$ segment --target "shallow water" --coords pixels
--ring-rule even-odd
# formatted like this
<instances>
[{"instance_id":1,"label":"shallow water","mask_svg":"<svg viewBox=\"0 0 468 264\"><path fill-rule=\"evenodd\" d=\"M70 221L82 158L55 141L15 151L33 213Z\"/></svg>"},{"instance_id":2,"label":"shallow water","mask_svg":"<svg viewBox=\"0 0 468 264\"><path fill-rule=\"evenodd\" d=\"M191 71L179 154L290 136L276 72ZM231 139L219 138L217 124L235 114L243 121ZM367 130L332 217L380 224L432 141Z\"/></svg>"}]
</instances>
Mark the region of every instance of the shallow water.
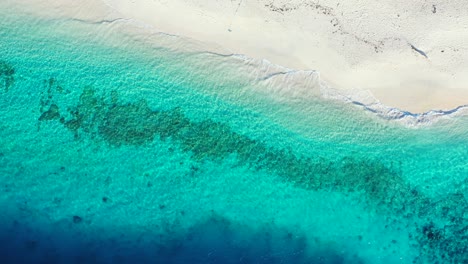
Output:
<instances>
[{"instance_id":1,"label":"shallow water","mask_svg":"<svg viewBox=\"0 0 468 264\"><path fill-rule=\"evenodd\" d=\"M92 23L63 19L40 19L2 9L0 24L0 119L0 158L1 250L2 263L425 263L464 263L468 261L468 219L467 215L468 159L468 119L462 116L446 119L431 126L412 128L382 118L355 105L322 98L316 76L297 83L289 75L272 77L270 68L231 56L223 56L188 48L183 39L160 34L130 33L132 26L125 23Z\"/></svg>"}]
</instances>

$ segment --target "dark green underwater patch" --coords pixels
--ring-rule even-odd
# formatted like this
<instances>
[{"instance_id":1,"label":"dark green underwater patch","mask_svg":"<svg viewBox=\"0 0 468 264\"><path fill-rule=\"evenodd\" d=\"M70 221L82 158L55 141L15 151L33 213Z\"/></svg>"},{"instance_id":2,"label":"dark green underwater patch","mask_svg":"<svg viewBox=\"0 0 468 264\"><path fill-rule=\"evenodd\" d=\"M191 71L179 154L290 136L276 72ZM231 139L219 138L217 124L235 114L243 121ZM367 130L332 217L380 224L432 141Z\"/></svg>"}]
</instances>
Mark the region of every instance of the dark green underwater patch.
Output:
<instances>
[{"instance_id":1,"label":"dark green underwater patch","mask_svg":"<svg viewBox=\"0 0 468 264\"><path fill-rule=\"evenodd\" d=\"M51 104L48 109L49 110L44 111L39 118L39 121L44 121L58 119L56 120L60 119L60 115L58 106L55 104Z\"/></svg>"},{"instance_id":2,"label":"dark green underwater patch","mask_svg":"<svg viewBox=\"0 0 468 264\"><path fill-rule=\"evenodd\" d=\"M403 192L409 192L409 188L396 168L390 168L375 160L348 158L335 161L329 160L319 157L299 157L291 149L274 149L259 141L253 140L246 136L233 131L228 125L210 120L195 122L189 119L180 107L168 110L152 110L144 99L133 103L120 102L117 94L113 92L110 98L103 98L96 95L96 91L91 87L85 87L76 106L69 106L67 110L62 113L53 98L56 93L55 81L51 79L46 83L47 92L42 96L39 121L58 120L78 138L82 134L87 134L94 138L100 139L115 147L126 145L143 145L156 139L165 140L169 138L173 141L178 143L181 150L191 153L193 160L200 161L207 159L217 161L225 159L230 155L235 155L240 165L247 165L253 169L270 171L284 178L302 188L317 190L323 190L353 192L360 192L367 195L369 199L379 203L391 203L390 199L381 199L390 195L399 195Z\"/></svg>"},{"instance_id":3,"label":"dark green underwater patch","mask_svg":"<svg viewBox=\"0 0 468 264\"><path fill-rule=\"evenodd\" d=\"M433 210L434 203L420 192L408 185L398 167L385 165L377 160L367 159L364 155L332 160L317 156L305 157L298 155L290 149L275 149L260 141L255 140L234 131L226 124L207 120L195 122L189 119L180 108L165 110L155 110L150 108L145 100L129 103L121 102L116 92L112 92L110 97L99 97L93 87L85 87L76 106L70 106L62 111L53 97L61 92L58 86L52 78L45 85L47 91L41 100L39 121L58 120L79 139L83 134L98 140L102 140L115 147L126 145L140 146L155 140L165 140L169 138L184 151L190 153L195 161L211 160L220 161L231 155L235 156L240 165L246 165L252 169L271 172L300 188L310 190L333 191L347 193L352 192L361 194L369 205L380 213L387 215L404 215L410 221L419 218L430 220L437 216L450 222L463 217L463 212L445 216ZM459 261L461 256L455 252L463 249L463 245L455 242L462 238L459 234L451 232L450 238L433 226L420 227L421 235L416 238L421 248L430 247L431 251L425 252L433 261L437 256L429 252L449 251L446 256ZM447 226L448 229L458 230L457 226L453 227Z\"/></svg>"},{"instance_id":4,"label":"dark green underwater patch","mask_svg":"<svg viewBox=\"0 0 468 264\"><path fill-rule=\"evenodd\" d=\"M15 79L15 70L12 65L4 61L0 61L0 85L5 91L6 92L14 85Z\"/></svg>"}]
</instances>

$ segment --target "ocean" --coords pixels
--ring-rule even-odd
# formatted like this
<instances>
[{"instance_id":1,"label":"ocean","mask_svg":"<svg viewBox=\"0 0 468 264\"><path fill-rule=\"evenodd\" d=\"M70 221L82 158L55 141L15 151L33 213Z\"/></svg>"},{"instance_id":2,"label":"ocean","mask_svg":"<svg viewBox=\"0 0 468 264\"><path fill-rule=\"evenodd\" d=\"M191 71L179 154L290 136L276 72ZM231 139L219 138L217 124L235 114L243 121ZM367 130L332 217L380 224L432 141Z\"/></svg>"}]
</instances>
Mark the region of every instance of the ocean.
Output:
<instances>
[{"instance_id":1,"label":"ocean","mask_svg":"<svg viewBox=\"0 0 468 264\"><path fill-rule=\"evenodd\" d=\"M24 12L0 7L0 206L0 263L464 263L468 263L468 117L447 112L432 118L431 114L417 115L398 110L378 111L339 94L323 82L316 71L295 71L240 55L207 52L199 42L157 32L128 21L93 21L35 16Z\"/></svg>"}]
</instances>

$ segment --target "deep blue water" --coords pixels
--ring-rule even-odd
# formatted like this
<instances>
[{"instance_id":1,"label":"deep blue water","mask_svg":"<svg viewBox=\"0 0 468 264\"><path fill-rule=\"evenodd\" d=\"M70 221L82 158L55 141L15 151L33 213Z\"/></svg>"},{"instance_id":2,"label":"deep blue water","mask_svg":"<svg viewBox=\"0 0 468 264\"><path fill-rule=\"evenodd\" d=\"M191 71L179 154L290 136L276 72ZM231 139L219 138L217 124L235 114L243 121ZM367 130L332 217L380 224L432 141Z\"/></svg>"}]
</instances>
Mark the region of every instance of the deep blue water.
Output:
<instances>
[{"instance_id":1,"label":"deep blue water","mask_svg":"<svg viewBox=\"0 0 468 264\"><path fill-rule=\"evenodd\" d=\"M237 58L181 48L184 39L163 35L130 34L132 26L124 23L102 24L64 19L38 18L0 5L0 192L0 244L1 263L468 263L468 191L468 120L462 116L442 121L431 126L412 128L379 117L355 105L324 99L319 96L286 98L284 94L275 93L282 84L265 82L268 73Z\"/></svg>"}]
</instances>

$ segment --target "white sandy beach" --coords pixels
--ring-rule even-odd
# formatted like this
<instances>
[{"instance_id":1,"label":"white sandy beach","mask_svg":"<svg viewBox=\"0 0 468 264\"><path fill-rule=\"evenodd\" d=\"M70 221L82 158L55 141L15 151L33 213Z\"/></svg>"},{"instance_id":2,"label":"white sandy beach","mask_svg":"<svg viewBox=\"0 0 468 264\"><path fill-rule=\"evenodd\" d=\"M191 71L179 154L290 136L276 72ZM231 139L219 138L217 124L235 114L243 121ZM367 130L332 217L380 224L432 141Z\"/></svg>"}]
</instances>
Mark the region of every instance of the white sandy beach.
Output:
<instances>
[{"instance_id":1,"label":"white sandy beach","mask_svg":"<svg viewBox=\"0 0 468 264\"><path fill-rule=\"evenodd\" d=\"M29 1L21 0L22 4L34 2L34 11L46 14L65 14L81 19L108 19L123 18L141 21L160 32L182 36L206 43L215 50L220 47L234 54L244 54L252 58L265 59L275 64L298 70L315 70L320 72L322 79L335 88L350 90L368 90L384 105L414 112L423 112L435 109L451 109L468 103L468 15L464 1L419 1L386 0L380 1L358 0L349 1L323 0L310 1L288 0L143 0L123 0L81 1L61 0L47 1L33 0Z\"/></svg>"},{"instance_id":2,"label":"white sandy beach","mask_svg":"<svg viewBox=\"0 0 468 264\"><path fill-rule=\"evenodd\" d=\"M340 89L367 89L384 104L415 112L421 112L433 109L448 109L468 103L468 43L468 15L464 1L436 2L418 1L339 1L235 0L214 1L204 0L142 1L120 0L103 0L110 6L125 16L139 19L164 32L185 36L202 41L216 43L232 51L256 58L264 58L276 64L296 69L318 70L325 81Z\"/></svg>"}]
</instances>

